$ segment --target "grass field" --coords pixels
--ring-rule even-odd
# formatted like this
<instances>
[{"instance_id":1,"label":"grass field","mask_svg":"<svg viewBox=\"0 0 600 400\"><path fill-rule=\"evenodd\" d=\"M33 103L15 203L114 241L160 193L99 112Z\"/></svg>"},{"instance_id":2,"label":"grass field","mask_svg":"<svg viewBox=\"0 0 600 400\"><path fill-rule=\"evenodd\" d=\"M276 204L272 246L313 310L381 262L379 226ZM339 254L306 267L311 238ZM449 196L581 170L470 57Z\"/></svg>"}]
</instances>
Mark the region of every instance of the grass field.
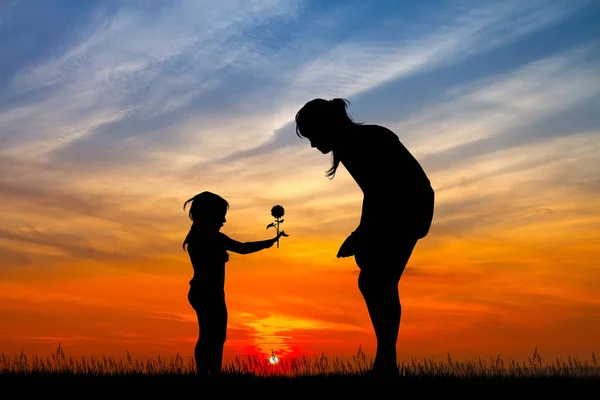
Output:
<instances>
[{"instance_id":1,"label":"grass field","mask_svg":"<svg viewBox=\"0 0 600 400\"><path fill-rule=\"evenodd\" d=\"M373 362L360 350L350 359L328 358L323 353L320 357L285 359L273 365L266 359L240 357L224 365L222 378L217 381L199 382L194 375L193 358L185 359L178 355L166 359L159 357L141 361L132 358L129 354L121 361L109 357L95 358L75 357L67 356L60 345L51 357L43 358L35 356L30 357L23 353L10 356L2 353L0 360L0 385L17 384L27 388L32 384L53 383L84 384L133 384L143 387L153 384L207 385L236 386L240 384L265 385L272 386L299 384L339 384L342 389L354 384L379 383L400 385L402 389L413 388L421 391L476 388L483 390L496 390L500 389L521 390L535 389L539 395L541 389L548 389L549 394L565 388L572 396L576 389L594 390L597 396L600 387L600 366L593 351L590 360L581 360L573 358L543 362L536 348L527 361L505 360L499 357L490 360L454 361L449 354L446 361L415 360L400 364L398 377L384 381L372 381L366 374Z\"/></svg>"}]
</instances>

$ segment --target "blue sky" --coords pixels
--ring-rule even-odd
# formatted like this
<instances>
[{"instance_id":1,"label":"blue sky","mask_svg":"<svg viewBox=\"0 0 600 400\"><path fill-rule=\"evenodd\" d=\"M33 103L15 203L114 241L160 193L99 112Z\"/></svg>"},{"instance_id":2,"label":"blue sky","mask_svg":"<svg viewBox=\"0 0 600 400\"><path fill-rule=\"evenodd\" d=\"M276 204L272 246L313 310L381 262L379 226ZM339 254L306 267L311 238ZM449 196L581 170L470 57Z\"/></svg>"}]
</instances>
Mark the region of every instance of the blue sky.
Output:
<instances>
[{"instance_id":1,"label":"blue sky","mask_svg":"<svg viewBox=\"0 0 600 400\"><path fill-rule=\"evenodd\" d=\"M545 185L580 183L586 187L582 199L598 191L598 137L600 122L600 26L600 3L591 1L299 1L33 1L4 1L0 6L0 154L4 249L25 229L62 231L46 210L60 218L88 215L120 224L125 232L138 225L157 231L183 226L179 204L204 188L224 193L243 211L239 219L253 223L253 207L266 207L274 201L298 204L299 219L311 230L316 219L345 231L352 226L358 193L349 178L340 175L337 186L322 178L330 162L294 134L293 114L307 101L316 97L343 97L351 100L350 113L356 120L390 126L421 161L439 192L440 229L444 227L443 217L474 209L472 204L486 204L486 219L515 218L527 211L517 207L513 215L497 193L459 191L476 182L495 188L491 179L512 175L511 185L524 190L521 196L536 196L540 187L525 184L543 178ZM67 232L92 234L88 225L71 223ZM469 227L482 221L478 212L461 221ZM324 217L332 203L341 211L339 217ZM155 217L149 221L143 205L156 207ZM542 178L530 171L552 165ZM540 201L531 212L550 208ZM498 210L511 214L500 217Z\"/></svg>"}]
</instances>

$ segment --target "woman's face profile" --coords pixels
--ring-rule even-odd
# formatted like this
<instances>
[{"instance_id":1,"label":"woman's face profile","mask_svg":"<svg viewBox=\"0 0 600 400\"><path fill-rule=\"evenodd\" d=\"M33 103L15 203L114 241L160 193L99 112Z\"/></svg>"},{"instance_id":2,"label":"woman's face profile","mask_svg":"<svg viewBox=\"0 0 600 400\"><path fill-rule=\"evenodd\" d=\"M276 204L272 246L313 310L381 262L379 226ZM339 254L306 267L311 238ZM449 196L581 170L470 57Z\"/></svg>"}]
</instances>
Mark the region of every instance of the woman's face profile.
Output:
<instances>
[{"instance_id":1,"label":"woman's face profile","mask_svg":"<svg viewBox=\"0 0 600 400\"><path fill-rule=\"evenodd\" d=\"M333 135L331 128L324 125L312 125L302 130L302 135L310 141L311 148L315 148L321 152L321 153L326 154L333 150L333 143L332 139Z\"/></svg>"},{"instance_id":2,"label":"woman's face profile","mask_svg":"<svg viewBox=\"0 0 600 400\"><path fill-rule=\"evenodd\" d=\"M311 143L311 148L315 148L321 152L322 154L326 154L332 151L332 147L328 140L321 135L317 135L313 137L309 137L310 145Z\"/></svg>"}]
</instances>

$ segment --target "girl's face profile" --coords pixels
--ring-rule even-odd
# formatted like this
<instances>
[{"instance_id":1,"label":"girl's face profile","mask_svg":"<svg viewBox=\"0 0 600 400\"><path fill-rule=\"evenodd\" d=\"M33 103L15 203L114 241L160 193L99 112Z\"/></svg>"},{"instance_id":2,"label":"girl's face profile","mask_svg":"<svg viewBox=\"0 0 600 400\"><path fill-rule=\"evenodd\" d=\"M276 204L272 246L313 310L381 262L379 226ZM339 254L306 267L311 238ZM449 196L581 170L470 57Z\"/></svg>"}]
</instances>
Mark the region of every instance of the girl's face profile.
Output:
<instances>
[{"instance_id":1,"label":"girl's face profile","mask_svg":"<svg viewBox=\"0 0 600 400\"><path fill-rule=\"evenodd\" d=\"M205 213L201 217L201 224L206 230L213 231L219 231L223 226L226 221L226 217L227 209L225 208L222 209L218 208L213 210L210 212Z\"/></svg>"},{"instance_id":2,"label":"girl's face profile","mask_svg":"<svg viewBox=\"0 0 600 400\"><path fill-rule=\"evenodd\" d=\"M221 229L226 221L226 215L227 211L226 209L219 212L215 212L214 217L214 228L218 231Z\"/></svg>"}]
</instances>

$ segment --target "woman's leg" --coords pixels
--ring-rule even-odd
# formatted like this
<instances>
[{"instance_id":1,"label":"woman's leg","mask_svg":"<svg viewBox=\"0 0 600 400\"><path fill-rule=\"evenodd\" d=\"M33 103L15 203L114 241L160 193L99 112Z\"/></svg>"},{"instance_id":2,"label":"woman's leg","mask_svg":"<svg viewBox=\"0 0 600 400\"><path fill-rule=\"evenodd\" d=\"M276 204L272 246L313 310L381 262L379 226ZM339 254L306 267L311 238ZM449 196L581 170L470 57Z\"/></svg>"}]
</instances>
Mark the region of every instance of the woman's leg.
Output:
<instances>
[{"instance_id":1,"label":"woman's leg","mask_svg":"<svg viewBox=\"0 0 600 400\"><path fill-rule=\"evenodd\" d=\"M401 317L401 305L398 290L399 281L416 243L416 239L391 242L386 246L371 246L355 256L357 264L361 270L358 280L358 285L366 304L375 333L377 342L377 348L374 363L374 371L386 374L391 373L397 373L396 347Z\"/></svg>"},{"instance_id":2,"label":"woman's leg","mask_svg":"<svg viewBox=\"0 0 600 400\"><path fill-rule=\"evenodd\" d=\"M361 271L359 275L358 284L366 304L375 334L377 343L374 367L378 369L384 368L388 370L395 368L396 362L396 344L400 321L401 308L397 288L393 283L388 280L382 279L375 274L364 271Z\"/></svg>"}]
</instances>

